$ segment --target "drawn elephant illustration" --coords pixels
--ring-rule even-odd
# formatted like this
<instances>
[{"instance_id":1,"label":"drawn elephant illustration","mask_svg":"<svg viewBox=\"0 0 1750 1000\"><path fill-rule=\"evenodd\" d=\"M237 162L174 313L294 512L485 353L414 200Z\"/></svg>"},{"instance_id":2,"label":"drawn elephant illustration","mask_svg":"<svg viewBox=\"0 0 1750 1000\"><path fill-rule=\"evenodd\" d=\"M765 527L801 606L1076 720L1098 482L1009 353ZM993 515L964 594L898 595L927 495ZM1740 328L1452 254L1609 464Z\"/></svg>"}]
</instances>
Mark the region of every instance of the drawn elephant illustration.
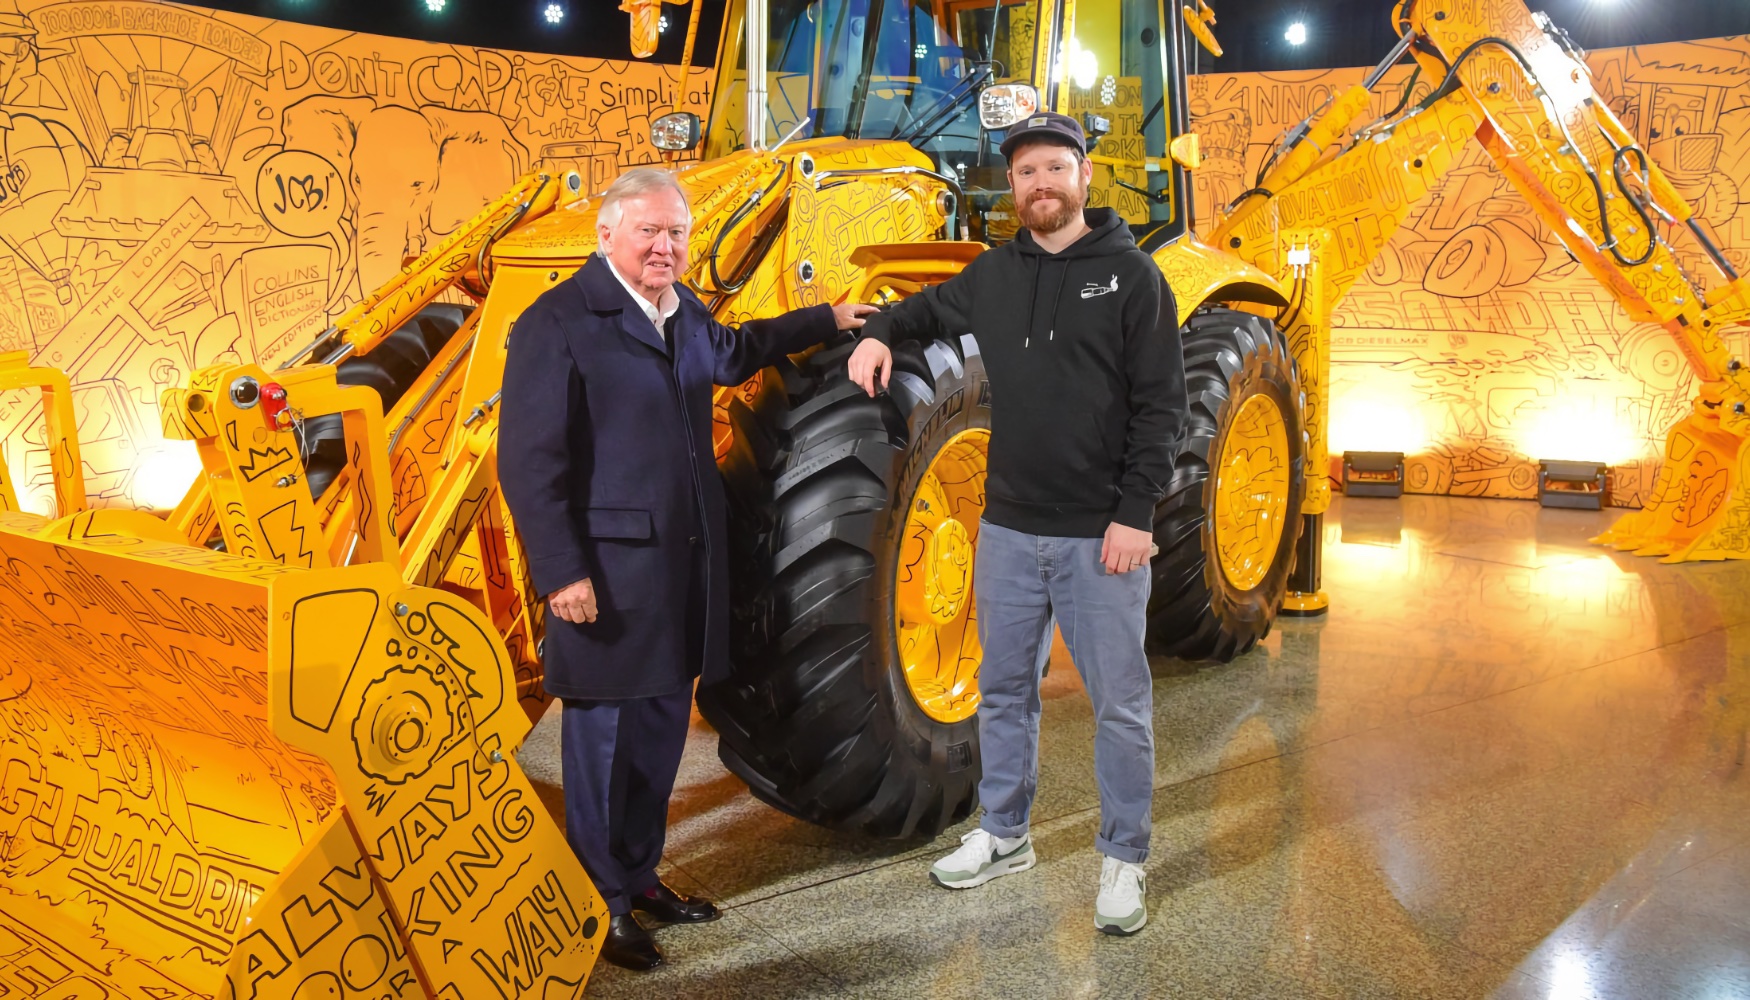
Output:
<instances>
[{"instance_id":1,"label":"drawn elephant illustration","mask_svg":"<svg viewBox=\"0 0 1750 1000\"><path fill-rule=\"evenodd\" d=\"M341 247L352 244L359 292L376 288L400 270L406 257L419 255L431 242L453 231L501 193L529 167L529 151L512 136L504 120L491 113L430 106L416 110L397 106L377 107L371 99L318 96L288 106L281 119L285 150L305 150L327 159L346 180L348 210L342 217Z\"/></svg>"}]
</instances>

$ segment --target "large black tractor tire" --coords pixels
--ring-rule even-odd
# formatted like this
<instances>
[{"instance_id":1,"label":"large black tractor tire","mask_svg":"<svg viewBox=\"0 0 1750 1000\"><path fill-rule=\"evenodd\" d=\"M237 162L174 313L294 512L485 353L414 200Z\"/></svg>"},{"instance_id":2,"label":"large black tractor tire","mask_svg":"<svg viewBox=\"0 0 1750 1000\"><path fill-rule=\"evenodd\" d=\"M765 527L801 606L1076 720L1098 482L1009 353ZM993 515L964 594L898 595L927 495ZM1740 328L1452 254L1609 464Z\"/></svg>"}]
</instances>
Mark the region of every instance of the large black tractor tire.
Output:
<instances>
[{"instance_id":1,"label":"large black tractor tire","mask_svg":"<svg viewBox=\"0 0 1750 1000\"><path fill-rule=\"evenodd\" d=\"M418 379L472 313L474 307L435 302L424 307L366 355L346 359L337 366L336 379L340 385L366 385L376 390L382 399L386 415ZM312 497L320 499L347 463L343 415L335 414L311 418L303 422L302 448L306 457L306 474Z\"/></svg>"},{"instance_id":2,"label":"large black tractor tire","mask_svg":"<svg viewBox=\"0 0 1750 1000\"><path fill-rule=\"evenodd\" d=\"M824 826L888 839L932 835L970 815L980 770L975 716L943 723L924 713L911 693L900 660L895 624L896 576L907 514L920 480L946 442L963 431L989 427L989 383L975 343L969 338L897 346L889 394L872 400L846 378L847 342L821 349L802 362L769 369L751 406L737 400L729 408L735 444L720 465L730 500L733 621L731 678L697 693L701 713L720 733L719 756L759 799L791 815Z\"/></svg>"},{"instance_id":3,"label":"large black tractor tire","mask_svg":"<svg viewBox=\"0 0 1750 1000\"><path fill-rule=\"evenodd\" d=\"M1153 586L1148 613L1147 647L1151 653L1189 660L1229 661L1247 651L1268 634L1282 604L1302 523L1300 508L1305 488L1304 398L1285 339L1267 319L1223 308L1206 308L1195 313L1182 331L1190 424L1165 499L1157 509L1154 532L1160 552L1153 561ZM1267 395L1284 419L1289 473L1283 528L1261 579L1247 589L1238 588L1221 566L1215 517L1219 476L1213 475L1235 418L1249 397Z\"/></svg>"}]
</instances>

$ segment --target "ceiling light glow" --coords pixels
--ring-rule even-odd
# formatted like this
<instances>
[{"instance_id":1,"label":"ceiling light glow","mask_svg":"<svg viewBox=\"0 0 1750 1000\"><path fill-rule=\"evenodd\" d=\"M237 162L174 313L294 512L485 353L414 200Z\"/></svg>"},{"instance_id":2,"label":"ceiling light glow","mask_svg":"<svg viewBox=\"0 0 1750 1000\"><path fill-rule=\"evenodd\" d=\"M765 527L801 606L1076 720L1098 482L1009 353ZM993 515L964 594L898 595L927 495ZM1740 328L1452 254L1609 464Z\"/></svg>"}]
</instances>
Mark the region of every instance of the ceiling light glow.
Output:
<instances>
[{"instance_id":1,"label":"ceiling light glow","mask_svg":"<svg viewBox=\"0 0 1750 1000\"><path fill-rule=\"evenodd\" d=\"M545 8L544 13L544 17L547 23L556 25L563 21L565 14L565 10L560 4L554 3L550 3Z\"/></svg>"},{"instance_id":2,"label":"ceiling light glow","mask_svg":"<svg viewBox=\"0 0 1750 1000\"><path fill-rule=\"evenodd\" d=\"M444 9L446 4L446 0L425 0L425 5L428 11L435 13L441 13Z\"/></svg>"},{"instance_id":3,"label":"ceiling light glow","mask_svg":"<svg viewBox=\"0 0 1750 1000\"><path fill-rule=\"evenodd\" d=\"M1284 37L1291 45L1299 46L1305 43L1307 39L1307 28L1303 22L1294 22L1288 27Z\"/></svg>"}]
</instances>

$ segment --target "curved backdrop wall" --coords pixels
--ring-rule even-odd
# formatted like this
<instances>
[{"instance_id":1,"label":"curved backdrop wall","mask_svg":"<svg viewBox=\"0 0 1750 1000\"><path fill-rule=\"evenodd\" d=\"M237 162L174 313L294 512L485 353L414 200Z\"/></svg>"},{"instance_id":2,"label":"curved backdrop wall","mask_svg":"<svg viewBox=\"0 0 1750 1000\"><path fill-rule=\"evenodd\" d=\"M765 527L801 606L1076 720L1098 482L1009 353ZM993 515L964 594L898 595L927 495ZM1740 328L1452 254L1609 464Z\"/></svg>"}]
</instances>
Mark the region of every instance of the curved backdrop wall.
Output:
<instances>
[{"instance_id":1,"label":"curved backdrop wall","mask_svg":"<svg viewBox=\"0 0 1750 1000\"><path fill-rule=\"evenodd\" d=\"M454 228L532 165L579 169L597 185L622 165L656 160L647 138L648 118L679 107L707 114L711 71L694 72L681 98L678 67L565 58L371 36L145 0L0 0L0 347L67 370L74 384L89 486L99 503L172 507L199 467L191 448L160 439L157 397L198 367L233 358L273 366L426 245ZM1655 478L1664 431L1686 411L1694 382L1676 346L1660 329L1635 324L1569 260L1476 146L1399 233L1339 311L1333 346L1332 448L1409 452L1413 491L1508 497L1533 497L1538 457L1612 462L1614 502L1638 506ZM1692 200L1741 267L1750 265L1750 36L1596 52L1590 59L1600 90ZM1207 158L1195 181L1200 219L1245 189L1280 132L1362 74L1361 69L1201 76L1189 84L1193 115ZM31 510L50 507L38 404L24 393L0 394L0 444ZM1384 113L1408 79L1408 66L1395 70L1375 109Z\"/></svg>"}]
</instances>

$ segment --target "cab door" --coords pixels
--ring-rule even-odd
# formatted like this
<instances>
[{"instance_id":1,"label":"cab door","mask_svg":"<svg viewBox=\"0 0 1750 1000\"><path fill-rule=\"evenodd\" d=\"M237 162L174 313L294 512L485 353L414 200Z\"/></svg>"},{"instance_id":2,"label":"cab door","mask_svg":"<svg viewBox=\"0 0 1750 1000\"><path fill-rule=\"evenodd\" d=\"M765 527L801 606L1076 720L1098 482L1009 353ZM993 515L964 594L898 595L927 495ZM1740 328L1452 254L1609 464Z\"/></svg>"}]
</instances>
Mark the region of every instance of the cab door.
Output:
<instances>
[{"instance_id":1,"label":"cab door","mask_svg":"<svg viewBox=\"0 0 1750 1000\"><path fill-rule=\"evenodd\" d=\"M1090 156L1094 163L1089 206L1113 208L1129 222L1140 244L1149 251L1184 234L1189 228L1188 177L1170 155L1172 139L1185 133L1187 117L1184 74L1184 31L1174 6L1163 0L1067 0L1065 38L1054 54L1052 108L1076 118L1090 134L1107 129L1093 144Z\"/></svg>"}]
</instances>

